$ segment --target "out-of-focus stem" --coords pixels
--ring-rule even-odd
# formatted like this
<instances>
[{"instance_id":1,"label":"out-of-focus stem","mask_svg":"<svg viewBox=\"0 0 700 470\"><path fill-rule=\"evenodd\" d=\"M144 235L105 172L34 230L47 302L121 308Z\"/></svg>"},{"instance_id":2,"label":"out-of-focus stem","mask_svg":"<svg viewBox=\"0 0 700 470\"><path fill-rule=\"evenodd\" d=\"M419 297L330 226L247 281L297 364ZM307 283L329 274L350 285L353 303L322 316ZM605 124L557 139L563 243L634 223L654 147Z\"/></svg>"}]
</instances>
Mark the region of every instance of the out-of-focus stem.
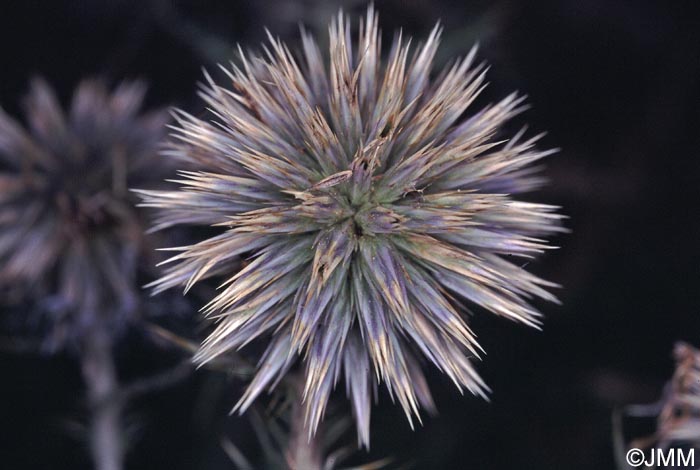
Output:
<instances>
[{"instance_id":1,"label":"out-of-focus stem","mask_svg":"<svg viewBox=\"0 0 700 470\"><path fill-rule=\"evenodd\" d=\"M124 450L121 417L123 404L118 392L118 382L112 354L112 346L108 336L101 331L94 331L86 337L81 356L82 373L86 386L90 412L90 447L95 470L123 470Z\"/></svg>"}]
</instances>

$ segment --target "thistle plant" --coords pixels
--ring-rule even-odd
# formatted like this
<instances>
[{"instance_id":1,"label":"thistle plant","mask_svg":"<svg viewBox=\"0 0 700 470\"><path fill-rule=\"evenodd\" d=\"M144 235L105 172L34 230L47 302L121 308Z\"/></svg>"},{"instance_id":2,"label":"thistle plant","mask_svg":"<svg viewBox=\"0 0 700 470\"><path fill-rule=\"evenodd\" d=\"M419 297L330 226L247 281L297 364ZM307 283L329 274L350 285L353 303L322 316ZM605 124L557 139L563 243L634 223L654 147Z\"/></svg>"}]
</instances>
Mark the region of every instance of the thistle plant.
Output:
<instances>
[{"instance_id":1,"label":"thistle plant","mask_svg":"<svg viewBox=\"0 0 700 470\"><path fill-rule=\"evenodd\" d=\"M356 456L357 448L352 445L342 445L353 420L348 416L330 409L315 435L309 438L308 423L304 416L303 386L294 374L289 374L276 390L271 405L264 412L255 406L247 413L252 425L264 457L261 462L251 463L237 447L227 437L221 440L222 448L240 470L263 468L271 470L278 469L359 470L378 470L387 468L392 459L386 458L348 467L346 462Z\"/></svg>"},{"instance_id":2,"label":"thistle plant","mask_svg":"<svg viewBox=\"0 0 700 470\"><path fill-rule=\"evenodd\" d=\"M161 111L137 116L146 88L140 83L123 83L112 93L99 81L84 81L77 87L69 113L64 113L53 91L43 80L33 80L26 102L28 129L0 110L0 286L9 296L29 301L50 320L49 342L57 347L71 340L79 341L86 333L98 328L113 335L122 330L138 312L140 299L139 272L150 267L144 260L154 258L143 237L145 220L128 189L132 185L153 184L167 175L162 161L156 158L157 143L163 138L167 115Z\"/></svg>"},{"instance_id":3,"label":"thistle plant","mask_svg":"<svg viewBox=\"0 0 700 470\"><path fill-rule=\"evenodd\" d=\"M667 449L685 445L694 448L700 448L700 350L684 342L677 342L674 347L673 354L676 363L674 374L664 389L664 393L658 402L648 405L632 405L625 407L625 413L631 417L652 417L656 419L656 431L651 435L631 440L624 450L623 454L631 448L649 449L653 447ZM618 440L625 440L620 426L618 432Z\"/></svg>"},{"instance_id":4,"label":"thistle plant","mask_svg":"<svg viewBox=\"0 0 700 470\"><path fill-rule=\"evenodd\" d=\"M177 247L165 274L153 285L155 293L182 284L186 289L209 276L221 276L224 280L219 292L202 310L217 323L195 357L201 364L255 341L267 344L256 374L236 406L242 413L265 389L272 389L296 363L303 369L305 418L311 435L318 426L333 388L343 378L353 409L360 442L368 447L371 400L381 382L412 421L421 408L435 408L421 366L427 358L460 388L482 396L488 391L471 362L481 351L463 313L468 305L475 305L511 320L537 327L541 318L529 299L557 300L545 289L555 286L523 270L521 259L538 255L550 246L541 237L561 230L556 206L520 201L514 196L537 188L543 181L533 163L554 152L534 147L540 136L525 138L523 131L508 139L498 136L504 124L524 109L523 98L513 94L494 104L473 111L474 101L485 86L486 66L475 63L475 49L433 77L432 68L441 30L437 25L423 44L414 49L400 33L396 35L387 57L383 60L376 14L371 7L360 25L357 45L353 47L349 21L340 13L329 28L329 51L325 56L311 35L302 31L303 52L298 57L271 35L262 55L239 51L239 61L226 71L230 84L220 87L209 75L200 93L212 113L212 123L178 110L175 138L167 154L194 170L181 172L178 188L167 191L141 191L144 206L159 208L156 229L187 224L218 227L221 232L192 246Z\"/></svg>"},{"instance_id":5,"label":"thistle plant","mask_svg":"<svg viewBox=\"0 0 700 470\"><path fill-rule=\"evenodd\" d=\"M87 80L78 85L68 114L63 111L55 94L44 81L34 80L26 100L28 129L0 110L0 286L5 298L13 298L48 320L49 330L45 343L53 349L70 345L80 358L91 413L90 438L95 467L101 470L120 470L123 460L121 419L122 401L118 396L118 383L111 346L118 336L142 311L140 279L152 264L152 251L143 238L145 220L128 189L131 185L149 184L163 178L167 167L156 156L156 148L163 135L167 114L160 111L139 115L145 89L141 83L122 83L112 94L102 82Z\"/></svg>"},{"instance_id":6,"label":"thistle plant","mask_svg":"<svg viewBox=\"0 0 700 470\"><path fill-rule=\"evenodd\" d=\"M658 426L656 437L661 444L667 445L671 442L678 442L691 443L695 448L700 448L700 350L684 342L677 342L674 347L673 355L676 362L676 366L667 395L663 400L663 408L658 417Z\"/></svg>"}]
</instances>

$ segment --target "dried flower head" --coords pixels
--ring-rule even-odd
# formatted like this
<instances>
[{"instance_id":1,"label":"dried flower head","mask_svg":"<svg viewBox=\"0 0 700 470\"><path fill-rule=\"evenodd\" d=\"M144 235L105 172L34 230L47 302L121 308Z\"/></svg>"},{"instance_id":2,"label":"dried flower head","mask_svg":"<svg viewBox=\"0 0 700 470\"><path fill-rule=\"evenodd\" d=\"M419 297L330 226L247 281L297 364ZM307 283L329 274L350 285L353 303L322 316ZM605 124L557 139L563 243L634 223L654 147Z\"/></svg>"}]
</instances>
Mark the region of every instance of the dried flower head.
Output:
<instances>
[{"instance_id":1,"label":"dried flower head","mask_svg":"<svg viewBox=\"0 0 700 470\"><path fill-rule=\"evenodd\" d=\"M648 405L632 405L626 407L627 415L634 417L655 417L657 424L656 430L653 434L632 440L627 447L646 449L654 447L667 449L686 445L695 448L700 448L700 350L684 342L677 342L674 347L675 371L670 381L666 386L662 397L658 402ZM620 435L621 440L625 437ZM622 431L621 427L618 432Z\"/></svg>"},{"instance_id":2,"label":"dried flower head","mask_svg":"<svg viewBox=\"0 0 700 470\"><path fill-rule=\"evenodd\" d=\"M118 331L137 310L140 289L137 274L143 256L153 252L144 245L143 234L145 223L136 208L128 187L161 180L165 175L163 161L157 158L157 145L163 134L168 114L161 112L137 115L146 89L141 83L123 83L111 94L104 84L97 81L84 81L76 89L69 112L64 113L54 93L43 80L34 80L26 100L27 130L0 109L0 286L7 295L41 304L38 308L50 317L52 343L60 345L67 339L75 339L97 325L112 332Z\"/></svg>"},{"instance_id":3,"label":"dried flower head","mask_svg":"<svg viewBox=\"0 0 700 470\"><path fill-rule=\"evenodd\" d=\"M700 351L685 342L677 342L674 348L674 356L676 363L676 368L669 387L667 395L662 399L663 408L658 418L658 427L656 435L661 446L667 445L671 442L679 442L689 443L696 447L700 445Z\"/></svg>"},{"instance_id":4,"label":"dried flower head","mask_svg":"<svg viewBox=\"0 0 700 470\"><path fill-rule=\"evenodd\" d=\"M553 152L534 149L539 136L523 140L522 133L501 142L494 138L503 124L523 109L523 99L514 95L468 115L467 110L484 86L485 65L474 65L475 51L431 79L432 64L441 32L437 25L426 42L411 55L408 41L398 34L385 61L381 60L380 35L372 8L360 26L358 46L352 47L349 23L341 13L330 27L329 57L324 57L313 38L303 32L303 58L299 62L283 44L271 37L263 57L240 53L240 63L227 72L233 88L219 87L209 78L201 93L215 117L212 124L180 111L172 156L199 169L183 173L179 191L143 191L144 205L161 208L158 228L189 223L229 228L195 245L178 248L168 272L155 284L156 292L216 275L227 276L220 292L204 309L218 324L195 357L202 363L263 337L269 342L256 376L237 406L244 411L265 388L273 387L299 357L305 369L304 393L309 430L316 429L334 385L344 376L362 444L369 445L370 396L381 381L410 418L421 407L434 408L420 364L420 353L461 387L483 396L485 387L470 361L479 348L461 312L464 299L513 320L536 326L539 314L526 300L534 296L555 300L542 286L552 286L503 257L532 257L549 246L540 236L560 230L554 206L514 200L513 195L536 188L542 181L530 164Z\"/></svg>"}]
</instances>

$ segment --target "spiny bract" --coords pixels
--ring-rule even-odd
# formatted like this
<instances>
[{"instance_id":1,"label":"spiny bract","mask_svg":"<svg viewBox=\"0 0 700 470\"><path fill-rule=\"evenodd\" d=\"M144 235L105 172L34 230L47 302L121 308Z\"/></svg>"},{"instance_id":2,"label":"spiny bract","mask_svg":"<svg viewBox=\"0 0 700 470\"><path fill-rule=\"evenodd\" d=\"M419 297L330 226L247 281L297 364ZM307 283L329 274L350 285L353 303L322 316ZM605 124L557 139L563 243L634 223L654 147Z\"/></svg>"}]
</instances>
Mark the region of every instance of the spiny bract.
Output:
<instances>
[{"instance_id":1,"label":"spiny bract","mask_svg":"<svg viewBox=\"0 0 700 470\"><path fill-rule=\"evenodd\" d=\"M305 372L306 415L312 431L319 425L332 388L343 374L362 443L368 446L371 397L382 381L410 418L420 407L434 408L419 362L419 352L458 384L481 396L486 389L470 361L479 348L463 317L462 298L495 313L529 325L538 324L538 314L525 300L533 296L555 300L542 286L551 286L502 256L531 257L548 247L539 236L560 230L554 206L515 201L511 195L533 189L542 182L530 164L553 152L534 149L538 137L522 140L522 132L507 141L493 140L501 125L523 109L522 100L514 94L469 116L465 112L484 86L485 66L474 64L474 51L432 79L430 73L440 34L439 26L411 56L409 42L397 34L386 61L382 61L377 17L371 8L360 26L358 47L352 48L349 23L341 13L330 27L329 57L324 57L313 38L302 31L303 57L298 62L285 45L271 37L262 57L240 52L240 62L227 72L232 88L217 86L210 77L201 94L215 117L213 124L179 111L172 156L198 170L183 172L179 191L142 191L145 206L160 208L157 228L186 224L220 226L228 229L195 245L177 248L170 268L155 285L156 292L179 284L188 287L207 276L224 275L227 280L204 311L218 323L195 357L201 364L262 337L270 341L253 380L237 407L244 411L263 390L274 386L300 356Z\"/></svg>"},{"instance_id":2,"label":"spiny bract","mask_svg":"<svg viewBox=\"0 0 700 470\"><path fill-rule=\"evenodd\" d=\"M166 176L163 161L158 158L157 147L163 137L168 115L162 111L139 114L145 90L144 85L136 82L120 84L112 94L100 81L86 80L77 87L69 111L65 113L51 88L42 80L36 78L26 99L27 129L0 109L0 288L6 298L15 298L48 316L50 325L49 346L62 346L65 341L80 339L87 331L97 327L115 334L138 312L141 294L137 273L153 263L143 262L154 251L145 246L143 234L146 223L135 206L136 200L128 191L129 186L155 183Z\"/></svg>"}]
</instances>

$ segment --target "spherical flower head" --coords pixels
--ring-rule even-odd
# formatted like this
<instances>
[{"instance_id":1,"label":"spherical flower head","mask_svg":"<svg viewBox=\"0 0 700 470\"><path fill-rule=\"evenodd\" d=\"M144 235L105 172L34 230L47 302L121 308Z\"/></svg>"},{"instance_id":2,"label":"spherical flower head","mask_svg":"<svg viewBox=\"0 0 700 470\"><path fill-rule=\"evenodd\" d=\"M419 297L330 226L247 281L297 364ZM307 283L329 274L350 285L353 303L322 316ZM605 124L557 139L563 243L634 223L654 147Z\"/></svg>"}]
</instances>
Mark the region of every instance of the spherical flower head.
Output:
<instances>
[{"instance_id":1,"label":"spherical flower head","mask_svg":"<svg viewBox=\"0 0 700 470\"><path fill-rule=\"evenodd\" d=\"M370 396L382 382L411 418L421 407L434 408L419 361L426 358L462 388L483 396L486 387L471 364L479 349L463 315L463 300L513 320L536 327L539 313L526 301L533 296L555 300L543 287L552 286L505 257L533 257L549 246L539 237L560 230L555 206L517 201L513 196L532 189L542 182L530 164L553 152L536 150L537 137L524 139L522 133L504 141L494 139L504 123L522 110L522 99L514 95L474 112L470 106L484 86L485 67L474 63L475 51L432 78L432 64L441 33L438 26L412 54L409 42L397 34L386 60L381 60L380 35L372 8L360 26L358 43L353 48L348 21L340 14L330 27L329 55L324 56L314 40L304 32L301 61L272 36L261 57L240 52L240 62L227 71L231 87L218 86L210 77L201 94L215 117L212 124L181 112L171 155L199 169L183 173L179 191L144 192L144 205L161 208L159 227L191 223L222 227L221 233L198 244L180 248L169 271L155 284L157 291L181 284L188 286L208 276L223 275L227 280L204 311L218 322L196 357L202 364L259 338L269 342L256 375L237 407L244 411L263 390L273 387L297 360L305 369L304 404L312 433L321 419L331 390L343 376L363 445L369 445Z\"/></svg>"},{"instance_id":2,"label":"spherical flower head","mask_svg":"<svg viewBox=\"0 0 700 470\"><path fill-rule=\"evenodd\" d=\"M137 312L139 304L139 269L145 256L151 258L152 249L145 246L143 235L146 223L135 203L136 196L127 188L161 180L167 174L161 169L168 166L157 156L158 142L163 138L167 114L161 111L139 115L145 89L141 83L123 83L112 93L99 81L90 80L82 82L75 91L69 111L65 113L52 89L43 80L35 79L25 100L27 129L0 109L0 286L6 295L47 315L50 324L48 341L53 348L78 338L95 327L114 333L120 331Z\"/></svg>"}]
</instances>

